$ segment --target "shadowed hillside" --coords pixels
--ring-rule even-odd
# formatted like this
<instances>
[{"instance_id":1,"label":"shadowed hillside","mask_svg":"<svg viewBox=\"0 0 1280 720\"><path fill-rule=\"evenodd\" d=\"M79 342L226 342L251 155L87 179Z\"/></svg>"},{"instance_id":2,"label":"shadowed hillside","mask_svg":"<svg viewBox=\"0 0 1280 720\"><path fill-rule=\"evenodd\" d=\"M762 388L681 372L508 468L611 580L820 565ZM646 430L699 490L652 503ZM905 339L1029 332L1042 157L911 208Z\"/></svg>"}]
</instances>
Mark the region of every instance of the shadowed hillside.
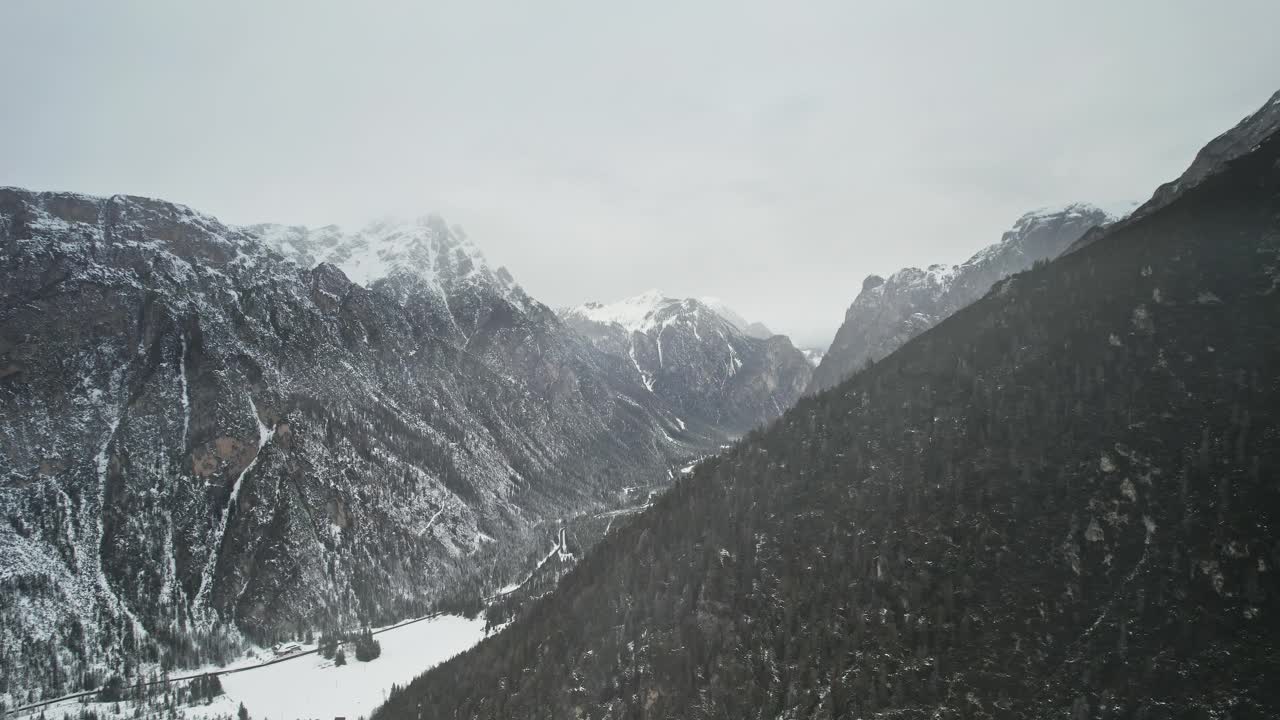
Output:
<instances>
[{"instance_id":1,"label":"shadowed hillside","mask_svg":"<svg viewBox=\"0 0 1280 720\"><path fill-rule=\"evenodd\" d=\"M803 401L779 421L700 467L648 511L606 539L550 594L508 630L414 682L379 711L382 718L657 718L1267 717L1279 711L1280 626L1270 619L1280 605L1277 472L1280 459L1280 140L1275 137L1167 205L1093 245L999 283L987 296L833 390Z\"/></svg>"}]
</instances>

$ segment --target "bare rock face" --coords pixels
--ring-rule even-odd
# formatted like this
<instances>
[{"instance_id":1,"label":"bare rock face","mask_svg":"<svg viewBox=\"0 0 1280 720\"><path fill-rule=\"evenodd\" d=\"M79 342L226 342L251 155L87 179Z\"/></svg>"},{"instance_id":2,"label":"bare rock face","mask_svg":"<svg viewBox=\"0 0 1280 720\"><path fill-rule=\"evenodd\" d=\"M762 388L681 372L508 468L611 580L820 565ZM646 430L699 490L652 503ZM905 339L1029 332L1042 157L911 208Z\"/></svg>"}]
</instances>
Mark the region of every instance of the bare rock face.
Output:
<instances>
[{"instance_id":1,"label":"bare rock face","mask_svg":"<svg viewBox=\"0 0 1280 720\"><path fill-rule=\"evenodd\" d=\"M614 490L666 476L673 463L714 446L720 438L676 423L675 411L520 289L505 271L490 271L475 247L435 218L348 235L271 227L235 228L179 205L135 197L101 198L0 188L0 473L0 670L9 691L65 692L141 658L189 665L233 650L245 635L262 641L299 628L384 621L423 610L430 604L506 582L507 556L541 520L595 507ZM380 268L362 267L355 240L378 246Z\"/></svg>"},{"instance_id":2,"label":"bare rock face","mask_svg":"<svg viewBox=\"0 0 1280 720\"><path fill-rule=\"evenodd\" d=\"M691 420L707 424L726 435L736 435L775 419L801 395L811 375L811 365L784 335L772 335L759 323L748 323L716 301L669 298L656 290L609 305L590 303L561 311L561 317L602 351L610 355L646 389L678 410L681 424Z\"/></svg>"},{"instance_id":3,"label":"bare rock face","mask_svg":"<svg viewBox=\"0 0 1280 720\"><path fill-rule=\"evenodd\" d=\"M1031 267L1035 262L1055 257L1089 230L1108 221L1106 213L1089 205L1075 204L1063 208L1033 212L1021 217L999 242L978 252L963 264L953 266L933 265L925 269L905 268L886 278L875 275L867 277L860 292L846 313L845 320L814 374L809 387L811 392L832 387L868 364L888 355L910 339L983 296L995 282Z\"/></svg>"}]
</instances>

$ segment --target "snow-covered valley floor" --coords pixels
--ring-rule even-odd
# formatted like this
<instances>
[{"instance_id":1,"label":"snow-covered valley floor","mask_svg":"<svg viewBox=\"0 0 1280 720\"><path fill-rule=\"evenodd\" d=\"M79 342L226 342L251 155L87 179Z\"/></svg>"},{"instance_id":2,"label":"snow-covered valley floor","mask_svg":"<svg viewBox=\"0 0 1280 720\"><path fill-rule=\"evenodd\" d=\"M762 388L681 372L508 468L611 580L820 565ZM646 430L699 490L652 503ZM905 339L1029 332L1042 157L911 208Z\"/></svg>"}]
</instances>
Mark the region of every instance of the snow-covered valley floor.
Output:
<instances>
[{"instance_id":1,"label":"snow-covered valley floor","mask_svg":"<svg viewBox=\"0 0 1280 720\"><path fill-rule=\"evenodd\" d=\"M478 643L485 636L483 616L474 620L454 615L443 615L389 629L375 635L381 646L381 656L370 662L358 662L348 648L346 665L339 667L317 654L306 655L287 661L221 676L220 680L225 694L206 704L177 708L177 715L192 720L210 720L235 717L241 702L254 720L278 720L346 718L350 720L367 716L384 701L393 684L405 685L421 673ZM44 708L46 718L77 717L82 709L94 710L100 718L135 717L132 703L120 703L118 714L113 703L81 703L77 701L67 701ZM172 717L167 711L160 717ZM152 714L144 708L143 716Z\"/></svg>"}]
</instances>

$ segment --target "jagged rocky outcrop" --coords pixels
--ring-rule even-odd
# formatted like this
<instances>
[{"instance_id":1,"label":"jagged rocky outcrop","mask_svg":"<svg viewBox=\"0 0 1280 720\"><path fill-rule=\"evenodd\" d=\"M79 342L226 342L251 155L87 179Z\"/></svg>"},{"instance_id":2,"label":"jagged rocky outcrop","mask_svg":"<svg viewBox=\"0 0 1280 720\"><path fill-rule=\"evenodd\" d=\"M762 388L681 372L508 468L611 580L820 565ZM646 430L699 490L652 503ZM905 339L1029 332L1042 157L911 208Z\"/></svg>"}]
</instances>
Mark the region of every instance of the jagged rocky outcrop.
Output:
<instances>
[{"instance_id":1,"label":"jagged rocky outcrop","mask_svg":"<svg viewBox=\"0 0 1280 720\"><path fill-rule=\"evenodd\" d=\"M1280 470L1280 137L1275 135L1166 205L1085 248L1013 277L837 388L803 399L780 420L698 467L650 508L597 545L557 588L507 629L394 694L373 719L419 718L1063 718L1266 718L1280 714L1280 624L1271 616L1280 609L1280 488L1274 479Z\"/></svg>"},{"instance_id":2,"label":"jagged rocky outcrop","mask_svg":"<svg viewBox=\"0 0 1280 720\"><path fill-rule=\"evenodd\" d=\"M961 264L952 266L932 265L926 269L904 268L886 278L876 275L867 277L830 346L813 374L809 390L817 391L834 386L869 363L885 357L910 339L983 296L997 280L1030 268L1035 262L1055 257L1089 230L1110 220L1105 212L1085 204L1074 204L1060 209L1042 210L1024 214L998 242L983 249Z\"/></svg>"},{"instance_id":3,"label":"jagged rocky outcrop","mask_svg":"<svg viewBox=\"0 0 1280 720\"><path fill-rule=\"evenodd\" d=\"M179 205L126 195L104 198L3 188L0 196L0 553L0 693L59 693L101 681L104 671L125 672L140 662L191 663L234 649L242 632L261 641L298 628L384 621L508 581L505 549L521 547L538 522L593 508L623 488L664 478L675 461L714 446L720 436L677 422L672 409L520 289L505 271L490 271L474 248L434 218L360 234L380 249L378 273L344 236L269 227L235 228ZM368 283L358 284L336 262Z\"/></svg>"},{"instance_id":4,"label":"jagged rocky outcrop","mask_svg":"<svg viewBox=\"0 0 1280 720\"><path fill-rule=\"evenodd\" d=\"M612 304L589 303L560 311L562 318L604 352L616 357L648 391L674 406L683 418L693 418L734 436L777 417L797 399L806 386L813 369L785 335L758 336L768 330L754 327L729 310L714 308L701 300L670 298L655 290Z\"/></svg>"}]
</instances>

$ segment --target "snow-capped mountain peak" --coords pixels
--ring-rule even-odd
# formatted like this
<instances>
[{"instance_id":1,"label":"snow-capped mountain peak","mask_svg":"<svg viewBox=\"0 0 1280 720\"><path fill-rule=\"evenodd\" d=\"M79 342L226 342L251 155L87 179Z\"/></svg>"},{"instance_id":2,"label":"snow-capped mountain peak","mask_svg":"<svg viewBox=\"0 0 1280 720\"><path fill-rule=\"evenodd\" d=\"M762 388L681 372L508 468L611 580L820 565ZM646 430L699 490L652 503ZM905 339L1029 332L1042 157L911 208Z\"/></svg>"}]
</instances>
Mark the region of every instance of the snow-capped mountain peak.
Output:
<instances>
[{"instance_id":1,"label":"snow-capped mountain peak","mask_svg":"<svg viewBox=\"0 0 1280 720\"><path fill-rule=\"evenodd\" d=\"M666 296L663 292L657 289L651 289L635 296L607 304L592 301L571 309L564 313L579 316L590 321L607 325L617 325L629 332L645 332L653 327L656 315L663 308L680 301Z\"/></svg>"},{"instance_id":2,"label":"snow-capped mountain peak","mask_svg":"<svg viewBox=\"0 0 1280 720\"><path fill-rule=\"evenodd\" d=\"M592 302L559 311L562 319L601 350L616 357L649 392L671 402L687 418L695 418L736 434L777 416L797 398L813 369L787 339L767 332L761 338L737 315L720 303L713 307L706 299L670 297L655 289L609 304Z\"/></svg>"},{"instance_id":3,"label":"snow-capped mountain peak","mask_svg":"<svg viewBox=\"0 0 1280 720\"><path fill-rule=\"evenodd\" d=\"M720 321L726 322L739 332L750 337L766 339L774 334L761 323L748 321L717 297L679 298L672 297L657 289L651 289L637 295L611 303L589 302L579 306L563 310L561 314L567 317L571 316L606 325L618 325L628 332L646 333L655 328L679 320L694 320L701 314L709 315Z\"/></svg>"},{"instance_id":4,"label":"snow-capped mountain peak","mask_svg":"<svg viewBox=\"0 0 1280 720\"><path fill-rule=\"evenodd\" d=\"M460 227L450 227L439 215L427 215L412 219L381 219L352 232L334 224L317 228L268 224L248 226L245 230L299 266L310 268L325 262L335 265L355 283L366 286L400 272L409 273L446 292L465 284L487 284L510 296L517 287L506 268L492 269L482 252Z\"/></svg>"}]
</instances>

